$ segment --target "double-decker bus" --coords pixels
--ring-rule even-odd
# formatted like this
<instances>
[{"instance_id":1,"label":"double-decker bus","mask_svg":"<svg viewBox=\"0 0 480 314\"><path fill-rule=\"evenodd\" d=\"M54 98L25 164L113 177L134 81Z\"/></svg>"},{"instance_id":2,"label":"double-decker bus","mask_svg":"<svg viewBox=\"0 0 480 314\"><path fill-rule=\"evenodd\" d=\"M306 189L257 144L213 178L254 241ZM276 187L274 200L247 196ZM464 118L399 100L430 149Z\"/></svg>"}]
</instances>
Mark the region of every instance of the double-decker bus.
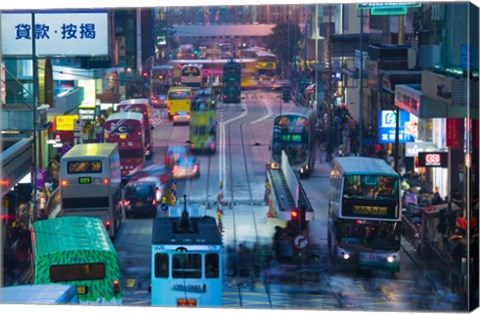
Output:
<instances>
[{"instance_id":1,"label":"double-decker bus","mask_svg":"<svg viewBox=\"0 0 480 314\"><path fill-rule=\"evenodd\" d=\"M233 61L223 64L223 87L222 91L223 97L223 103L240 103L241 97L241 64Z\"/></svg>"},{"instance_id":2,"label":"double-decker bus","mask_svg":"<svg viewBox=\"0 0 480 314\"><path fill-rule=\"evenodd\" d=\"M194 60L195 64L201 65L201 72L203 85L209 87L215 87L216 84L223 83L224 77L223 79L224 72L223 65L232 62L241 64L241 88L252 88L257 86L257 61L255 57L251 58L231 59L204 59ZM179 59L175 60L170 60L169 64L182 68L187 65L192 64L192 60L182 60Z\"/></svg>"},{"instance_id":3,"label":"double-decker bus","mask_svg":"<svg viewBox=\"0 0 480 314\"><path fill-rule=\"evenodd\" d=\"M203 84L203 73L202 68L203 68L202 64L187 64L189 65L184 65L182 66L181 75L181 84L185 86L188 86L194 88L201 88Z\"/></svg>"},{"instance_id":4,"label":"double-decker bus","mask_svg":"<svg viewBox=\"0 0 480 314\"><path fill-rule=\"evenodd\" d=\"M161 65L153 66L150 71L150 92L151 96L153 96L166 93L170 87L180 84L181 78L181 74L179 69L170 64L166 65Z\"/></svg>"},{"instance_id":5,"label":"double-decker bus","mask_svg":"<svg viewBox=\"0 0 480 314\"><path fill-rule=\"evenodd\" d=\"M192 44L183 44L182 46L181 44L177 50L177 58L180 59L195 59L194 48Z\"/></svg>"},{"instance_id":6,"label":"double-decker bus","mask_svg":"<svg viewBox=\"0 0 480 314\"><path fill-rule=\"evenodd\" d=\"M136 112L119 112L110 115L105 122L104 127L104 131L105 141L108 143L117 143L120 156L121 172L122 180L126 180L129 173L133 171L137 171L144 167L145 161L145 129L143 121L143 114Z\"/></svg>"},{"instance_id":7,"label":"double-decker bus","mask_svg":"<svg viewBox=\"0 0 480 314\"><path fill-rule=\"evenodd\" d=\"M276 73L277 69L276 66L277 60L276 55L268 51L256 51L257 69L257 76L259 81L274 81L276 78Z\"/></svg>"},{"instance_id":8,"label":"double-decker bus","mask_svg":"<svg viewBox=\"0 0 480 314\"><path fill-rule=\"evenodd\" d=\"M223 281L222 276L223 272L222 241L217 226L215 218L208 216L194 215L193 210L187 211L185 208L181 215L175 215L173 211L169 211L169 217L155 218L153 222L151 257L151 305L155 306L200 307L218 307L222 305L222 288Z\"/></svg>"},{"instance_id":9,"label":"double-decker bus","mask_svg":"<svg viewBox=\"0 0 480 314\"><path fill-rule=\"evenodd\" d=\"M298 172L300 177L304 178L310 176L314 169L316 154L315 127L317 118L314 110L304 107L297 107L292 111L279 114L274 118L271 151L271 162L270 166L277 169L281 164L281 155L282 149L286 153L290 165L294 170Z\"/></svg>"},{"instance_id":10,"label":"double-decker bus","mask_svg":"<svg viewBox=\"0 0 480 314\"><path fill-rule=\"evenodd\" d=\"M387 270L392 273L399 272L400 268L401 209L400 196L400 176L382 159L366 157L340 157L334 159L330 175L328 237L328 245L329 253L333 263L341 268L380 269Z\"/></svg>"},{"instance_id":11,"label":"double-decker bus","mask_svg":"<svg viewBox=\"0 0 480 314\"><path fill-rule=\"evenodd\" d=\"M192 88L185 86L176 86L169 89L167 93L167 106L168 116L169 120L173 120L173 117L177 111L186 111L190 112L193 96Z\"/></svg>"},{"instance_id":12,"label":"double-decker bus","mask_svg":"<svg viewBox=\"0 0 480 314\"><path fill-rule=\"evenodd\" d=\"M206 152L215 153L216 149L216 128L217 124L216 103L216 97L214 94L206 95L199 94L196 97L191 108L191 117L189 126L190 130L189 138L190 142L190 148L192 152Z\"/></svg>"},{"instance_id":13,"label":"double-decker bus","mask_svg":"<svg viewBox=\"0 0 480 314\"><path fill-rule=\"evenodd\" d=\"M130 99L121 101L117 106L116 109L117 112L138 112L143 115L145 135L145 155L147 159L151 159L153 154L153 136L152 132L153 128L151 114L151 105L149 100L145 98L139 98L135 99Z\"/></svg>"},{"instance_id":14,"label":"double-decker bus","mask_svg":"<svg viewBox=\"0 0 480 314\"><path fill-rule=\"evenodd\" d=\"M61 157L60 164L60 172L59 176L61 204L62 209L59 216L87 216L100 218L109 234L113 238L122 221L121 192L121 184L120 157L117 143L89 143L87 144L78 144L72 147L66 154Z\"/></svg>"},{"instance_id":15,"label":"double-decker bus","mask_svg":"<svg viewBox=\"0 0 480 314\"><path fill-rule=\"evenodd\" d=\"M98 218L86 217L60 217L53 219L41 220L33 223L32 232L32 260L34 284L62 284L75 285L79 303L97 305L122 305L122 284L119 257L102 223Z\"/></svg>"}]
</instances>

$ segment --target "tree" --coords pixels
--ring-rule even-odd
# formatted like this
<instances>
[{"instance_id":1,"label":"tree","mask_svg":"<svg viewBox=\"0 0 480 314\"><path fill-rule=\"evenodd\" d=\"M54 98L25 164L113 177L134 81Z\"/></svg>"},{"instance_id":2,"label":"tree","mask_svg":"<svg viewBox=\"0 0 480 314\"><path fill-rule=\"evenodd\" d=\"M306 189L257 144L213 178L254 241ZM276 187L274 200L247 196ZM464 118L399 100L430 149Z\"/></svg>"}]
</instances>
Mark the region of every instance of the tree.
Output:
<instances>
[{"instance_id":1,"label":"tree","mask_svg":"<svg viewBox=\"0 0 480 314\"><path fill-rule=\"evenodd\" d=\"M291 22L285 23L282 22L277 24L272 30L271 34L263 38L262 43L265 47L271 50L277 57L279 61L283 64L288 64L293 61L295 57L298 53L298 47L299 47L303 37L303 35L298 25Z\"/></svg>"},{"instance_id":2,"label":"tree","mask_svg":"<svg viewBox=\"0 0 480 314\"><path fill-rule=\"evenodd\" d=\"M157 19L155 22L155 32L156 36L165 36L166 42L166 46L170 47L170 49L174 50L178 48L179 44L177 43L175 39L176 31L166 20L161 19Z\"/></svg>"}]
</instances>

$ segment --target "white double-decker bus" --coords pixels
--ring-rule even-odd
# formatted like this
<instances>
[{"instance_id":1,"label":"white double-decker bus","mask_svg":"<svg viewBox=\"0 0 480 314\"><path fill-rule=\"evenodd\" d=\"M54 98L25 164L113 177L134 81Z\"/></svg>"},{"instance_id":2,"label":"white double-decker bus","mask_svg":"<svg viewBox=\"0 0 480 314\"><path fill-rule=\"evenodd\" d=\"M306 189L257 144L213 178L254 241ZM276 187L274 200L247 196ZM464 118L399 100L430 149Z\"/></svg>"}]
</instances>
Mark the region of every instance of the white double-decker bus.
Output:
<instances>
[{"instance_id":1,"label":"white double-decker bus","mask_svg":"<svg viewBox=\"0 0 480 314\"><path fill-rule=\"evenodd\" d=\"M328 246L330 255L335 266L342 268L381 269L395 273L400 271L401 208L400 197L400 176L382 159L366 157L339 157L334 160L330 174Z\"/></svg>"},{"instance_id":2,"label":"white double-decker bus","mask_svg":"<svg viewBox=\"0 0 480 314\"><path fill-rule=\"evenodd\" d=\"M122 221L121 194L121 171L119 151L117 143L91 143L87 144L77 144L63 156L60 161L60 173L59 178L60 184L61 206L62 208L60 216L81 216L96 217L101 219L110 237L114 237Z\"/></svg>"}]
</instances>

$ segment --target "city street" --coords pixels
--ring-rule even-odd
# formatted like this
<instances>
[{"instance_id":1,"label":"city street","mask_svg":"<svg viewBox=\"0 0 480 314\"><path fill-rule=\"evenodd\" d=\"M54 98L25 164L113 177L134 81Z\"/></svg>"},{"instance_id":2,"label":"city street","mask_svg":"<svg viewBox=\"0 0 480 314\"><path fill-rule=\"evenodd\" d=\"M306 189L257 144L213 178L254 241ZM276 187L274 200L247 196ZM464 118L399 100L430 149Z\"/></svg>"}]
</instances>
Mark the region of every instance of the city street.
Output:
<instances>
[{"instance_id":1,"label":"city street","mask_svg":"<svg viewBox=\"0 0 480 314\"><path fill-rule=\"evenodd\" d=\"M403 239L401 257L401 271L393 279L389 273L377 272L338 272L333 270L326 248L327 203L328 177L331 163L326 163L324 148L320 145L314 173L310 179L301 180L315 211L315 219L310 226L310 252L319 256L314 261L304 265L292 264L281 264L271 261L245 276L229 274L225 266L223 300L223 308L257 308L338 310L342 309L376 311L455 311L461 308L457 296L446 291L440 284L436 274L425 269L412 258L419 258L408 243ZM187 194L188 206L199 206L208 215L216 217L218 207L216 199L219 188L219 181L223 179L223 213L222 217L225 265L239 257L234 251L242 243L252 250L256 247L271 251L274 227L283 223L275 219L267 218L268 207L263 200L265 173L265 164L269 161L268 149L273 115L281 110L286 111L292 104L281 104L278 94L260 90L245 92L244 99L240 105L226 104L219 108L219 152L213 156L203 155L198 156L202 171L201 178L179 181L177 195ZM125 219L114 243L121 259L125 292L124 305L150 305L149 283L150 262L151 219L147 218ZM159 109L154 112L154 122L155 153L152 163L162 163L166 146L172 143L182 143L188 138L187 127L171 125L163 111ZM244 149L249 158L245 161Z\"/></svg>"}]
</instances>

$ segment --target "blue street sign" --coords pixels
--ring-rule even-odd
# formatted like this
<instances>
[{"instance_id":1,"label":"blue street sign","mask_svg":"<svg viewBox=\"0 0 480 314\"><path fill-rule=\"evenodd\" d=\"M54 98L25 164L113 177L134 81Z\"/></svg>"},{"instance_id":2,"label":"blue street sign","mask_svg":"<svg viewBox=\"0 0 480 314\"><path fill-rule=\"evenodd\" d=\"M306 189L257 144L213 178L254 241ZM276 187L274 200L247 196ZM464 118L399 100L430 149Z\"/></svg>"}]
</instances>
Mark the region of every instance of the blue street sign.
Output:
<instances>
[{"instance_id":1,"label":"blue street sign","mask_svg":"<svg viewBox=\"0 0 480 314\"><path fill-rule=\"evenodd\" d=\"M161 210L164 211L168 211L169 207L168 204L161 204Z\"/></svg>"}]
</instances>

